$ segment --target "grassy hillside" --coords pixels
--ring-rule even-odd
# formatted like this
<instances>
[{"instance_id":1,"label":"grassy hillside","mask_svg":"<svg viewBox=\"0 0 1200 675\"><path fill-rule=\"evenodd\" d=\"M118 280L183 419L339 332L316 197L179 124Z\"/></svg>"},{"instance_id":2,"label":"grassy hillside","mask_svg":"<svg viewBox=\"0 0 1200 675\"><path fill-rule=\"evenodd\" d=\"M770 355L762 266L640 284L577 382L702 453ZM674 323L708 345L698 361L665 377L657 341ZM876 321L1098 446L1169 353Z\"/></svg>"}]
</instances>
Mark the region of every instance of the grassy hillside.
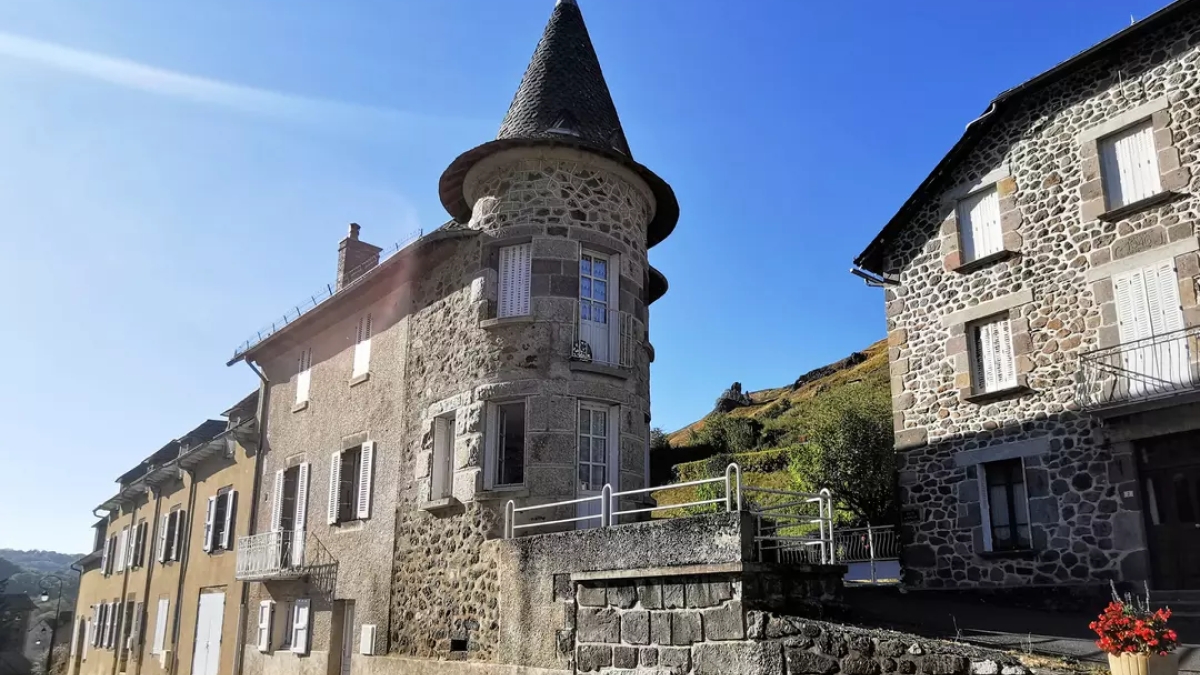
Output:
<instances>
[{"instance_id":1,"label":"grassy hillside","mask_svg":"<svg viewBox=\"0 0 1200 675\"><path fill-rule=\"evenodd\" d=\"M662 482L682 482L718 475L725 462L736 461L742 468L744 485L777 489L794 489L794 481L788 470L789 449L806 442L807 418L814 401L848 387L862 387L885 392L890 388L886 341L880 341L846 359L802 375L790 386L761 390L748 393L752 404L737 408L727 413L729 418L750 418L762 427L761 435L755 446L743 452L724 454L706 445L705 433L706 423L714 418L713 413L667 436L671 446L652 459L658 466L654 472ZM679 504L711 497L694 488L678 488L654 493L660 505ZM661 517L678 516L680 512L670 510L657 513Z\"/></svg>"}]
</instances>

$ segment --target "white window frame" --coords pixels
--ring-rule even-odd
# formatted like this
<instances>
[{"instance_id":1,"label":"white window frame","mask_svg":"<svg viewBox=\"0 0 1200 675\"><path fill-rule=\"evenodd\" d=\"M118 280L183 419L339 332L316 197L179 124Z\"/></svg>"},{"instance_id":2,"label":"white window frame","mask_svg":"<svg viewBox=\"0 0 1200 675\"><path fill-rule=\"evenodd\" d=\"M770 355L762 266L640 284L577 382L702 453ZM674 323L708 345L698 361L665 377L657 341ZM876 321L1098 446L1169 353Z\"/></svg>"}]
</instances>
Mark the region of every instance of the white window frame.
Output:
<instances>
[{"instance_id":1,"label":"white window frame","mask_svg":"<svg viewBox=\"0 0 1200 675\"><path fill-rule=\"evenodd\" d=\"M1150 118L1145 118L1137 122L1097 140L1097 147L1101 168L1101 177L1106 208L1111 211L1154 196L1162 191L1153 126Z\"/></svg>"},{"instance_id":2,"label":"white window frame","mask_svg":"<svg viewBox=\"0 0 1200 675\"><path fill-rule=\"evenodd\" d=\"M215 495L209 497L206 511L204 541L204 551L211 554L232 549L232 540L231 531L235 521L234 516L234 510L236 506L236 491L231 486L220 489ZM217 523L217 516L221 511L223 506L222 522Z\"/></svg>"},{"instance_id":3,"label":"white window frame","mask_svg":"<svg viewBox=\"0 0 1200 675\"><path fill-rule=\"evenodd\" d=\"M356 378L367 374L370 369L371 345L373 324L371 313L367 313L358 320L356 327L356 336L353 360L352 377Z\"/></svg>"},{"instance_id":4,"label":"white window frame","mask_svg":"<svg viewBox=\"0 0 1200 675\"><path fill-rule=\"evenodd\" d=\"M996 184L991 184L964 197L957 202L956 209L963 263L979 260L998 253L1004 249L999 203L999 192Z\"/></svg>"},{"instance_id":5,"label":"white window frame","mask_svg":"<svg viewBox=\"0 0 1200 675\"><path fill-rule=\"evenodd\" d=\"M297 363L296 390L295 403L298 405L305 403L309 400L311 381L312 357L312 348L306 348L300 352Z\"/></svg>"},{"instance_id":6,"label":"white window frame","mask_svg":"<svg viewBox=\"0 0 1200 675\"><path fill-rule=\"evenodd\" d=\"M981 522L984 551L991 552L995 550L993 541L990 502L989 487L987 477L987 465L1008 460L995 460L991 462L984 462L977 465L977 480L979 485ZM1024 457L1019 457L1025 494L1025 500L1024 505L1026 521L1025 527L1028 531L1031 549L1033 545L1032 536L1032 525L1030 521L1029 504L1029 490L1028 475ZM1015 524L1010 524L1010 528L1019 527Z\"/></svg>"},{"instance_id":7,"label":"white window frame","mask_svg":"<svg viewBox=\"0 0 1200 675\"><path fill-rule=\"evenodd\" d=\"M987 394L1006 390L1017 386L1016 361L1013 346L1011 324L1008 312L995 315L966 324L966 332L968 340L968 354L971 366L972 391L976 394Z\"/></svg>"},{"instance_id":8,"label":"white window frame","mask_svg":"<svg viewBox=\"0 0 1200 675\"><path fill-rule=\"evenodd\" d=\"M500 488L504 489L522 487L525 483L528 466L528 399L519 398L515 399L488 402L486 406L487 423L487 431L485 441L485 489ZM523 449L525 456L523 463L522 480L518 483L501 483L500 446L502 440L499 407L521 403L525 418L525 441Z\"/></svg>"},{"instance_id":9,"label":"white window frame","mask_svg":"<svg viewBox=\"0 0 1200 675\"><path fill-rule=\"evenodd\" d=\"M327 524L334 525L370 519L371 510L371 495L373 487L373 461L375 453L375 441L366 441L356 448L348 448L331 454L328 498L327 505ZM355 503L353 509L353 516L348 520L340 519L341 487L341 465L345 453L357 449L360 454L359 473L355 480Z\"/></svg>"},{"instance_id":10,"label":"white window frame","mask_svg":"<svg viewBox=\"0 0 1200 675\"><path fill-rule=\"evenodd\" d=\"M430 500L446 499L453 495L453 487L455 466L456 424L456 416L454 411L434 418L432 425L433 445L430 490Z\"/></svg>"},{"instance_id":11,"label":"white window frame","mask_svg":"<svg viewBox=\"0 0 1200 675\"><path fill-rule=\"evenodd\" d=\"M531 311L531 285L532 241L520 244L499 247L498 254L497 318L503 318L529 315Z\"/></svg>"},{"instance_id":12,"label":"white window frame","mask_svg":"<svg viewBox=\"0 0 1200 675\"><path fill-rule=\"evenodd\" d=\"M579 400L578 405L576 431L576 481L581 492L600 492L605 484L609 484L614 491L620 490L619 478L620 470L620 406L608 402L588 400ZM591 484L590 478L586 486L579 475L579 470L585 463L591 466L598 466L596 462L590 460L586 463L582 459L582 442L585 437L590 440L603 438L605 449L604 481L598 485ZM604 436L597 436L590 427L586 433L580 428L585 412L605 412Z\"/></svg>"}]
</instances>

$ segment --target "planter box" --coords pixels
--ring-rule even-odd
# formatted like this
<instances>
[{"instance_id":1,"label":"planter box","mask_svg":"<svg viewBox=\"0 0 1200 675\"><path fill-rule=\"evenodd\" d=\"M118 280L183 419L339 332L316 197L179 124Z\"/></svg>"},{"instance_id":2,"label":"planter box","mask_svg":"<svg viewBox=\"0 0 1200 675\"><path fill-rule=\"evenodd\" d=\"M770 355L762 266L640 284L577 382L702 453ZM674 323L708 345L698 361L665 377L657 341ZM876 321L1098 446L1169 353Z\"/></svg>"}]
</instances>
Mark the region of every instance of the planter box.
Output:
<instances>
[{"instance_id":1,"label":"planter box","mask_svg":"<svg viewBox=\"0 0 1200 675\"><path fill-rule=\"evenodd\" d=\"M1179 668L1179 661L1178 652L1173 652L1165 656L1140 654L1107 655L1112 675L1177 675Z\"/></svg>"}]
</instances>

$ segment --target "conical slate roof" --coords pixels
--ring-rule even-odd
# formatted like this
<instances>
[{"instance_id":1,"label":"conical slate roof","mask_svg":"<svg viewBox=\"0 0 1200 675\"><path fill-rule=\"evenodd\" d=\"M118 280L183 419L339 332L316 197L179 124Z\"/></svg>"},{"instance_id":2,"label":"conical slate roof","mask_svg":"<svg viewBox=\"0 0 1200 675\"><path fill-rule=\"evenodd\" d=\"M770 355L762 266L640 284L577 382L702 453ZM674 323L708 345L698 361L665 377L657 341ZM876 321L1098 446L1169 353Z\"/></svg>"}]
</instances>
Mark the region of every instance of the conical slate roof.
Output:
<instances>
[{"instance_id":1,"label":"conical slate roof","mask_svg":"<svg viewBox=\"0 0 1200 675\"><path fill-rule=\"evenodd\" d=\"M450 214L461 223L471 219L471 208L461 191L467 171L484 157L507 148L534 145L570 146L591 151L625 165L641 176L651 188L656 200L656 213L649 226L648 247L661 242L674 229L679 213L678 203L670 186L650 170L634 161L581 12L574 0L558 0L496 138L459 156L443 174L439 187L442 203Z\"/></svg>"},{"instance_id":2,"label":"conical slate roof","mask_svg":"<svg viewBox=\"0 0 1200 675\"><path fill-rule=\"evenodd\" d=\"M629 156L630 152L625 136L580 9L572 0L557 3L500 129L496 139L558 139L565 135L574 136L582 144L605 150L614 150Z\"/></svg>"}]
</instances>

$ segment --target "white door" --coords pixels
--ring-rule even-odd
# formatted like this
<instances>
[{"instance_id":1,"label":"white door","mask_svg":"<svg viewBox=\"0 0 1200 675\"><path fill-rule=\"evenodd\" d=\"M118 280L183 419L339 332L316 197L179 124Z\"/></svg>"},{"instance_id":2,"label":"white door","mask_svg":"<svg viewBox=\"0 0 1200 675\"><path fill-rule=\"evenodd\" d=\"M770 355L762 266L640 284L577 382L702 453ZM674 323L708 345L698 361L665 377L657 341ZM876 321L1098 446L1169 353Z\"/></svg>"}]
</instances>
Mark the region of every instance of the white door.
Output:
<instances>
[{"instance_id":1,"label":"white door","mask_svg":"<svg viewBox=\"0 0 1200 675\"><path fill-rule=\"evenodd\" d=\"M1183 337L1171 334L1184 328L1177 276L1173 262L1169 261L1157 265L1133 271L1114 277L1113 281L1119 324L1120 339L1124 347L1121 365L1129 384L1118 392L1137 397L1170 390L1189 380L1190 365L1187 343Z\"/></svg>"},{"instance_id":2,"label":"white door","mask_svg":"<svg viewBox=\"0 0 1200 675\"><path fill-rule=\"evenodd\" d=\"M220 660L220 647L223 619L225 594L222 592L201 593L197 615L196 634L191 675L218 675Z\"/></svg>"},{"instance_id":3,"label":"white door","mask_svg":"<svg viewBox=\"0 0 1200 675\"><path fill-rule=\"evenodd\" d=\"M341 667L340 671L341 675L349 675L351 671L351 662L353 651L354 619L354 602L344 602L342 643L341 656Z\"/></svg>"},{"instance_id":4,"label":"white door","mask_svg":"<svg viewBox=\"0 0 1200 675\"><path fill-rule=\"evenodd\" d=\"M610 262L609 257L587 251L582 251L580 263L580 339L591 347L593 362L608 363L612 361L610 353L610 330L612 315L609 311L610 297Z\"/></svg>"},{"instance_id":5,"label":"white door","mask_svg":"<svg viewBox=\"0 0 1200 675\"><path fill-rule=\"evenodd\" d=\"M613 471L614 441L615 435L611 432L615 422L615 406L589 402L579 402L577 443L578 451L578 498L601 496L604 485L609 484L614 491L618 489ZM600 499L594 499L577 505L577 517L588 519L577 521L578 530L608 525L602 522L602 505Z\"/></svg>"}]
</instances>

